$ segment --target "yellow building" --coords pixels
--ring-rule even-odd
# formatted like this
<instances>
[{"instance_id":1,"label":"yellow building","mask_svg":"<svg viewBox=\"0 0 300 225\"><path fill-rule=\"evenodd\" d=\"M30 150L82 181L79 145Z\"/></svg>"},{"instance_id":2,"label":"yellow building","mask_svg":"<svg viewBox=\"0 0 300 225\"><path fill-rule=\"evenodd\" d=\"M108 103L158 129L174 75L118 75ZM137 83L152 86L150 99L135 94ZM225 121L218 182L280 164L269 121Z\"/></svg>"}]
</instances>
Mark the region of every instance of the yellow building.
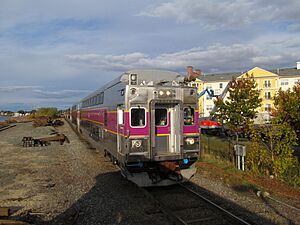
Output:
<instances>
[{"instance_id":1,"label":"yellow building","mask_svg":"<svg viewBox=\"0 0 300 225\"><path fill-rule=\"evenodd\" d=\"M201 80L197 78L196 79L194 82L191 82L191 86L193 87L197 87L198 89L198 93L200 93L203 89L204 91L204 82ZM201 117L203 117L203 96L199 98L199 103L198 108L199 106L198 110L200 118Z\"/></svg>"},{"instance_id":2,"label":"yellow building","mask_svg":"<svg viewBox=\"0 0 300 225\"><path fill-rule=\"evenodd\" d=\"M300 82L300 63L297 63L297 67L293 68L288 68L271 70L267 70L257 67L243 73L229 73L209 74L200 76L197 83L201 83L202 87L201 90L199 87L199 92L205 89L205 88L212 89L216 95L222 94L226 88L227 85L232 78L239 78L243 77L247 73L253 76L256 81L258 85L258 89L261 91L262 105L258 110L258 114L257 118L255 122L260 123L268 122L270 119L270 113L273 107L273 98L276 94L279 89L288 90L286 89L291 88L296 84L294 83ZM200 115L207 118L214 107L214 99L207 95L203 95L199 100L199 106L202 105L199 108Z\"/></svg>"},{"instance_id":3,"label":"yellow building","mask_svg":"<svg viewBox=\"0 0 300 225\"><path fill-rule=\"evenodd\" d=\"M258 111L259 112L257 116L256 123L270 122L270 115L272 108L274 108L273 102L273 98L276 94L276 93L279 89L278 83L280 77L276 74L260 68L256 67L252 69L241 75L240 77L242 77L247 73L250 75L252 75L258 85L257 87L260 91L260 97L262 100L262 104Z\"/></svg>"}]
</instances>

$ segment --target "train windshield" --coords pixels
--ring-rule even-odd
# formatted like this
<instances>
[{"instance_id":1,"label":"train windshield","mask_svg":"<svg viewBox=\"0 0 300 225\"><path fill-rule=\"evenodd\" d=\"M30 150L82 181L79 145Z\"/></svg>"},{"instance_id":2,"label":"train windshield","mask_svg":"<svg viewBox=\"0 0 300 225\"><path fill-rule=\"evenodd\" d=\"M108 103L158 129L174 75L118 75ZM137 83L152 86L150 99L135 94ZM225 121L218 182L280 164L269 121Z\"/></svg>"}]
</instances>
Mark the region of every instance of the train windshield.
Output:
<instances>
[{"instance_id":1,"label":"train windshield","mask_svg":"<svg viewBox=\"0 0 300 225\"><path fill-rule=\"evenodd\" d=\"M184 108L184 125L194 125L194 122L195 112L194 108L193 108L189 106L189 107Z\"/></svg>"},{"instance_id":2,"label":"train windshield","mask_svg":"<svg viewBox=\"0 0 300 225\"><path fill-rule=\"evenodd\" d=\"M145 119L145 109L143 108L132 108L131 111L131 126L134 127L144 127L146 122Z\"/></svg>"},{"instance_id":3,"label":"train windshield","mask_svg":"<svg viewBox=\"0 0 300 225\"><path fill-rule=\"evenodd\" d=\"M155 109L155 125L158 126L166 126L168 123L167 113L167 109L163 109L163 108L161 109Z\"/></svg>"}]
</instances>

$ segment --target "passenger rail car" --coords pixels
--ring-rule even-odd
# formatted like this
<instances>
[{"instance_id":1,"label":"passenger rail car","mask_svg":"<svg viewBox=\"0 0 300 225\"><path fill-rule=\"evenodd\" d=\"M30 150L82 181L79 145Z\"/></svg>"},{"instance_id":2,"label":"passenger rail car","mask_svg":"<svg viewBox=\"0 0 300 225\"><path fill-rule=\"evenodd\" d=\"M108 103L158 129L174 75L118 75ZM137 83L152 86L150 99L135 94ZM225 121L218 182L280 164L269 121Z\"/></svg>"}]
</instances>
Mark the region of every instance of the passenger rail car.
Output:
<instances>
[{"instance_id":1,"label":"passenger rail car","mask_svg":"<svg viewBox=\"0 0 300 225\"><path fill-rule=\"evenodd\" d=\"M122 175L141 186L166 185L190 179L196 170L193 164L197 161L199 154L198 103L196 89L187 85L187 79L174 72L153 70L133 70L127 72L85 98L71 108L71 120L86 137L92 138L95 145L105 149L115 163L119 165Z\"/></svg>"}]
</instances>

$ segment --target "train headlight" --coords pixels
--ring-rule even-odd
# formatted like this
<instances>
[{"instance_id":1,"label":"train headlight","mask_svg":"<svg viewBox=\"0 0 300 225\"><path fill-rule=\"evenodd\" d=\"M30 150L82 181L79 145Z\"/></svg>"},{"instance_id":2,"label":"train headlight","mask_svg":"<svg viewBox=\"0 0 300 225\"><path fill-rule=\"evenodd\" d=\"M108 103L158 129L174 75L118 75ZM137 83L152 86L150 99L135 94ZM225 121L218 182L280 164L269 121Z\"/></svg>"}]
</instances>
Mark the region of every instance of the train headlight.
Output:
<instances>
[{"instance_id":1,"label":"train headlight","mask_svg":"<svg viewBox=\"0 0 300 225\"><path fill-rule=\"evenodd\" d=\"M195 139L193 138L186 138L185 141L187 144L188 145L193 145L195 143Z\"/></svg>"},{"instance_id":2,"label":"train headlight","mask_svg":"<svg viewBox=\"0 0 300 225\"><path fill-rule=\"evenodd\" d=\"M130 77L130 84L133 85L137 85L137 74L131 74Z\"/></svg>"},{"instance_id":3,"label":"train headlight","mask_svg":"<svg viewBox=\"0 0 300 225\"><path fill-rule=\"evenodd\" d=\"M164 91L160 90L159 93L160 96L163 96L164 95Z\"/></svg>"},{"instance_id":4,"label":"train headlight","mask_svg":"<svg viewBox=\"0 0 300 225\"><path fill-rule=\"evenodd\" d=\"M166 91L166 95L169 96L171 95L171 91L167 90L169 91Z\"/></svg>"},{"instance_id":5,"label":"train headlight","mask_svg":"<svg viewBox=\"0 0 300 225\"><path fill-rule=\"evenodd\" d=\"M131 74L131 79L132 81L136 81L137 79L137 75L135 74Z\"/></svg>"},{"instance_id":6,"label":"train headlight","mask_svg":"<svg viewBox=\"0 0 300 225\"><path fill-rule=\"evenodd\" d=\"M142 145L142 140L132 140L131 143L132 148L140 148Z\"/></svg>"}]
</instances>

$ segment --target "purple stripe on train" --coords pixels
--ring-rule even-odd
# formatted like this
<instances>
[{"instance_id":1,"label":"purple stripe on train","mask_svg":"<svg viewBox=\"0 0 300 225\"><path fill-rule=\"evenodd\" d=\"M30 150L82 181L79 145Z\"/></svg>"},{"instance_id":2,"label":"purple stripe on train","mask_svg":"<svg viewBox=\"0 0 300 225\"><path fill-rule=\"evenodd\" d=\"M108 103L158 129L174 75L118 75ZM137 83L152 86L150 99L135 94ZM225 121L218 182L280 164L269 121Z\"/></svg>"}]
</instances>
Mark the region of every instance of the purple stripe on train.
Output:
<instances>
[{"instance_id":1,"label":"purple stripe on train","mask_svg":"<svg viewBox=\"0 0 300 225\"><path fill-rule=\"evenodd\" d=\"M143 127L134 127L130 126L130 113L125 111L124 116L124 128L121 133L127 136L132 135L149 136L149 114L147 111L146 116L146 125ZM98 123L104 124L104 118L106 109L101 109L97 110L86 110L81 112L81 119L84 119L94 121ZM117 132L117 112L115 111L111 111L107 113L107 123L106 128L112 131ZM187 134L190 133L198 133L198 114L196 111L194 125L187 125L183 126L183 133ZM156 133L159 134L170 134L170 122L172 122L173 121L169 121L167 126L160 126L156 128Z\"/></svg>"}]
</instances>

